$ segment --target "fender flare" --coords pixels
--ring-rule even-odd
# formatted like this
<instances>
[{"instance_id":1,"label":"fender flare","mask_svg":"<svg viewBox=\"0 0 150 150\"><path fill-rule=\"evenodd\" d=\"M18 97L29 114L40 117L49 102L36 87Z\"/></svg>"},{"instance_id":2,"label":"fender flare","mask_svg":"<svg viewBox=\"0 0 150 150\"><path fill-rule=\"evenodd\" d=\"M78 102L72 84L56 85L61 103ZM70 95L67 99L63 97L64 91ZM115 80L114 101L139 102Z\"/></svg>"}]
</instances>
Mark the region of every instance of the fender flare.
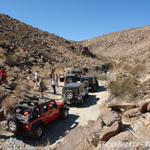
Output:
<instances>
[{"instance_id":1,"label":"fender flare","mask_svg":"<svg viewBox=\"0 0 150 150\"><path fill-rule=\"evenodd\" d=\"M65 104L65 105L61 107L61 109L59 117L61 117L63 114L65 110L65 109L69 110L68 106Z\"/></svg>"},{"instance_id":2,"label":"fender flare","mask_svg":"<svg viewBox=\"0 0 150 150\"><path fill-rule=\"evenodd\" d=\"M32 125L31 131L34 131L37 125L42 124L44 127L45 125L45 123L41 120L40 120L36 122Z\"/></svg>"}]
</instances>

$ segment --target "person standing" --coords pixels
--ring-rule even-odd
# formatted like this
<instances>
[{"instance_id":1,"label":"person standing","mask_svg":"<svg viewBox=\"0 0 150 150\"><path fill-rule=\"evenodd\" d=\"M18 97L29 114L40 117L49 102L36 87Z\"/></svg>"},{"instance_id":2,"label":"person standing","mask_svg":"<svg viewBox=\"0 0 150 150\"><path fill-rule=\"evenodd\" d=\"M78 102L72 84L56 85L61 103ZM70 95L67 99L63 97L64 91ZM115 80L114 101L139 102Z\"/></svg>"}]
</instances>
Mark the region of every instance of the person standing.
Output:
<instances>
[{"instance_id":1,"label":"person standing","mask_svg":"<svg viewBox=\"0 0 150 150\"><path fill-rule=\"evenodd\" d=\"M58 85L58 75L56 73L55 77L56 85Z\"/></svg>"},{"instance_id":2,"label":"person standing","mask_svg":"<svg viewBox=\"0 0 150 150\"><path fill-rule=\"evenodd\" d=\"M56 82L55 78L53 78L51 84L54 91L54 94L56 94L56 88L55 90Z\"/></svg>"},{"instance_id":3,"label":"person standing","mask_svg":"<svg viewBox=\"0 0 150 150\"><path fill-rule=\"evenodd\" d=\"M37 87L37 83L39 82L38 70L35 72L35 77L36 85Z\"/></svg>"},{"instance_id":4,"label":"person standing","mask_svg":"<svg viewBox=\"0 0 150 150\"><path fill-rule=\"evenodd\" d=\"M105 68L104 70L105 76L107 73L107 68Z\"/></svg>"},{"instance_id":5,"label":"person standing","mask_svg":"<svg viewBox=\"0 0 150 150\"><path fill-rule=\"evenodd\" d=\"M6 72L4 68L5 67L1 67L0 74L2 81L2 85L5 85L6 83Z\"/></svg>"},{"instance_id":6,"label":"person standing","mask_svg":"<svg viewBox=\"0 0 150 150\"><path fill-rule=\"evenodd\" d=\"M43 77L42 76L40 83L39 81L39 86L41 94L42 98L43 97L43 93L45 88L45 85L43 81Z\"/></svg>"}]
</instances>

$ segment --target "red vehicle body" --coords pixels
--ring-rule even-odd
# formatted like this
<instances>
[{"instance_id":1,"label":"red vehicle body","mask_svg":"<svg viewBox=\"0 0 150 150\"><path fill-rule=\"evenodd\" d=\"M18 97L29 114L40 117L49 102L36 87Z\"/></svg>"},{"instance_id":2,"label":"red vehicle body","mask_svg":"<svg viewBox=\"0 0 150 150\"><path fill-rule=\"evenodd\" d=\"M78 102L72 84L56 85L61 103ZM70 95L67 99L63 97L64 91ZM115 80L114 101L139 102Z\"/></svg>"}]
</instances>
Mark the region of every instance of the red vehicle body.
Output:
<instances>
[{"instance_id":1,"label":"red vehicle body","mask_svg":"<svg viewBox=\"0 0 150 150\"><path fill-rule=\"evenodd\" d=\"M55 100L43 99L39 99L39 101L32 101L30 100L21 102L20 104L17 104L13 112L6 120L6 128L11 132L16 133L22 135L32 136L35 139L37 139L41 137L43 133L43 129L45 125L49 123L55 119L59 117L66 119L68 116L68 112L69 108L62 102L56 102Z\"/></svg>"}]
</instances>

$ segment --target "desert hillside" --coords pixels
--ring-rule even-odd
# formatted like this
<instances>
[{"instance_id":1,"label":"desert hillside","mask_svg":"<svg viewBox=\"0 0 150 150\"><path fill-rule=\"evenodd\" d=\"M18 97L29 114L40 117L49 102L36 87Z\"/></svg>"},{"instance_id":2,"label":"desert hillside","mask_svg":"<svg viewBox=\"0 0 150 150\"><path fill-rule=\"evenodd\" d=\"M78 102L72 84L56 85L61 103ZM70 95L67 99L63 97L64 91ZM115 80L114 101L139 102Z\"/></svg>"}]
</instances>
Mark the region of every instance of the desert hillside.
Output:
<instances>
[{"instance_id":1,"label":"desert hillside","mask_svg":"<svg viewBox=\"0 0 150 150\"><path fill-rule=\"evenodd\" d=\"M6 15L0 14L0 51L1 55L0 56L0 60L1 64L6 64L10 66L19 66L20 68L28 66L32 66L36 65L42 67L47 67L47 68L52 66L57 67L70 67L89 66L96 63L98 59L89 51L87 47L84 47L75 42L67 40L63 38L53 34L43 31L21 22Z\"/></svg>"},{"instance_id":2,"label":"desert hillside","mask_svg":"<svg viewBox=\"0 0 150 150\"><path fill-rule=\"evenodd\" d=\"M82 45L88 47L89 50L95 54L104 57L108 57L113 59L122 60L139 57L140 59L142 56L143 55L149 55L150 49L150 25L148 25L144 27L134 28L128 29L103 35L95 38L85 40L78 42Z\"/></svg>"}]
</instances>

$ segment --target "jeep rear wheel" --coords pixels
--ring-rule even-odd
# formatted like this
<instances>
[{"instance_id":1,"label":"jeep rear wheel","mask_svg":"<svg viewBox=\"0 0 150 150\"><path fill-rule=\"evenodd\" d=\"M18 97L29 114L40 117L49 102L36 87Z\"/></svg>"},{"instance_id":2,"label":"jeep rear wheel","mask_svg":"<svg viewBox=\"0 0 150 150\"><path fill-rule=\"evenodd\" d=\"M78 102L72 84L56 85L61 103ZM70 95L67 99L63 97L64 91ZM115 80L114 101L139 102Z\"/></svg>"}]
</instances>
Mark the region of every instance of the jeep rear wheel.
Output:
<instances>
[{"instance_id":1,"label":"jeep rear wheel","mask_svg":"<svg viewBox=\"0 0 150 150\"><path fill-rule=\"evenodd\" d=\"M15 133L19 130L20 126L18 119L14 116L13 117L8 119L8 130L11 132Z\"/></svg>"},{"instance_id":2,"label":"jeep rear wheel","mask_svg":"<svg viewBox=\"0 0 150 150\"><path fill-rule=\"evenodd\" d=\"M78 104L81 106L85 103L84 102L83 96L81 100Z\"/></svg>"},{"instance_id":3,"label":"jeep rear wheel","mask_svg":"<svg viewBox=\"0 0 150 150\"><path fill-rule=\"evenodd\" d=\"M68 113L68 109L65 109L63 115L62 114L62 119L66 119L67 118L69 114Z\"/></svg>"},{"instance_id":4,"label":"jeep rear wheel","mask_svg":"<svg viewBox=\"0 0 150 150\"><path fill-rule=\"evenodd\" d=\"M71 100L72 99L74 95L73 96L73 91L71 90L67 90L65 93L65 98L69 100Z\"/></svg>"},{"instance_id":5,"label":"jeep rear wheel","mask_svg":"<svg viewBox=\"0 0 150 150\"><path fill-rule=\"evenodd\" d=\"M33 139L37 140L42 137L43 133L43 126L42 125L38 125L35 129L32 137Z\"/></svg>"}]
</instances>

